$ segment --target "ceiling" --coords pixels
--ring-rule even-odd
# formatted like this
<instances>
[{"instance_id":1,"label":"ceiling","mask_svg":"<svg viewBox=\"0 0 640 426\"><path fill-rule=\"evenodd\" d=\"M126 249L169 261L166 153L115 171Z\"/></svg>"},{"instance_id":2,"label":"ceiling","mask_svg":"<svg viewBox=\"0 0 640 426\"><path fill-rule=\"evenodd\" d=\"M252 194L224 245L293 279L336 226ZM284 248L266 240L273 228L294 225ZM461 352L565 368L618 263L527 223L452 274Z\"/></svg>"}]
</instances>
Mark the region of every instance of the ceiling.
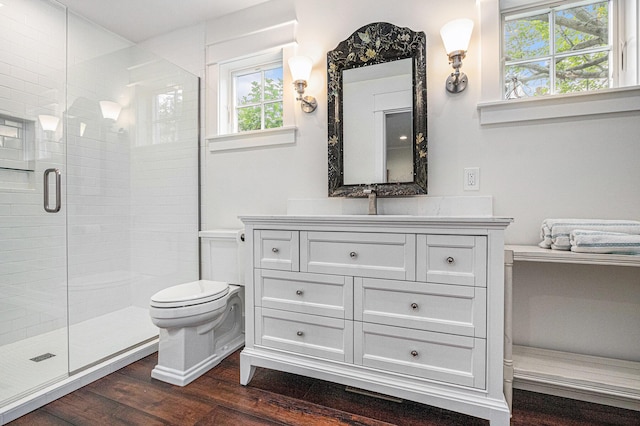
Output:
<instances>
[{"instance_id":1,"label":"ceiling","mask_svg":"<svg viewBox=\"0 0 640 426\"><path fill-rule=\"evenodd\" d=\"M70 9L107 29L136 43L181 28L204 21L217 18L264 2L269 0L107 0L57 0Z\"/></svg>"}]
</instances>

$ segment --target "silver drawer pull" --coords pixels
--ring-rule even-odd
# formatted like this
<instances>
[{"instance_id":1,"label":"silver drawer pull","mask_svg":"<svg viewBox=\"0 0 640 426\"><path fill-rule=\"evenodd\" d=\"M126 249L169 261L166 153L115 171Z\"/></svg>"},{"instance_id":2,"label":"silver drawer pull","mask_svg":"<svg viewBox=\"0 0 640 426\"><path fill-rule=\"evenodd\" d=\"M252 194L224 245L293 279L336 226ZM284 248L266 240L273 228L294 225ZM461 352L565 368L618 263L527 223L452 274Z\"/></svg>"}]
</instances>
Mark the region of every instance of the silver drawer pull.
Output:
<instances>
[{"instance_id":1,"label":"silver drawer pull","mask_svg":"<svg viewBox=\"0 0 640 426\"><path fill-rule=\"evenodd\" d=\"M412 302L411 307L413 310L417 310L419 306L418 305L417 303L413 303Z\"/></svg>"},{"instance_id":2,"label":"silver drawer pull","mask_svg":"<svg viewBox=\"0 0 640 426\"><path fill-rule=\"evenodd\" d=\"M303 295L303 290L297 290L296 293L296 295L300 296Z\"/></svg>"},{"instance_id":3,"label":"silver drawer pull","mask_svg":"<svg viewBox=\"0 0 640 426\"><path fill-rule=\"evenodd\" d=\"M355 258L357 257L357 253L353 251L351 252L349 253L351 254L349 254L351 258Z\"/></svg>"},{"instance_id":4,"label":"silver drawer pull","mask_svg":"<svg viewBox=\"0 0 640 426\"><path fill-rule=\"evenodd\" d=\"M416 350L412 350L410 353L413 357L417 357L418 356L418 352Z\"/></svg>"},{"instance_id":5,"label":"silver drawer pull","mask_svg":"<svg viewBox=\"0 0 640 426\"><path fill-rule=\"evenodd\" d=\"M272 250L273 253L278 253L279 251L279 249L275 247L273 247Z\"/></svg>"},{"instance_id":6,"label":"silver drawer pull","mask_svg":"<svg viewBox=\"0 0 640 426\"><path fill-rule=\"evenodd\" d=\"M447 257L446 262L449 264L453 264L455 261L456 260L452 257Z\"/></svg>"},{"instance_id":7,"label":"silver drawer pull","mask_svg":"<svg viewBox=\"0 0 640 426\"><path fill-rule=\"evenodd\" d=\"M304 332L302 331L297 331L297 336L303 336L304 334Z\"/></svg>"}]
</instances>

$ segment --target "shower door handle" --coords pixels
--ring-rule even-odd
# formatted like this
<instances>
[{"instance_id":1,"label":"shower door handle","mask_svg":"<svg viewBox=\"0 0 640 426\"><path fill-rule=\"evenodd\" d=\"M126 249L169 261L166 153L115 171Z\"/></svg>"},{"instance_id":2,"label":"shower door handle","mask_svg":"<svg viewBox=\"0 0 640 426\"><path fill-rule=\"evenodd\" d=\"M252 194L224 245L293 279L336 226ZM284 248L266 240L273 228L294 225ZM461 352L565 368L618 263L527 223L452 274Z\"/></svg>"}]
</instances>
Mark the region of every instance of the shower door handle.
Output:
<instances>
[{"instance_id":1,"label":"shower door handle","mask_svg":"<svg viewBox=\"0 0 640 426\"><path fill-rule=\"evenodd\" d=\"M55 168L49 168L44 171L43 179L44 181L44 211L51 213L56 213L60 211L61 205L61 175L59 169ZM49 174L55 173L56 196L55 201L55 205L52 209L49 205Z\"/></svg>"}]
</instances>

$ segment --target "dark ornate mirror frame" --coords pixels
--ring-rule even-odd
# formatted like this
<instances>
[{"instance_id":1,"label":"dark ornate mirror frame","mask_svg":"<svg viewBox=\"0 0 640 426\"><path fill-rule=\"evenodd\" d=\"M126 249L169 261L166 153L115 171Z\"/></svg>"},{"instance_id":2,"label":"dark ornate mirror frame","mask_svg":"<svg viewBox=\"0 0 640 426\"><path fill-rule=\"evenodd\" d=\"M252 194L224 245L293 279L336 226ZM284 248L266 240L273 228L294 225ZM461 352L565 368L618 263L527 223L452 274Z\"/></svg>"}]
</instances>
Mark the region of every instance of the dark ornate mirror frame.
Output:
<instances>
[{"instance_id":1,"label":"dark ornate mirror frame","mask_svg":"<svg viewBox=\"0 0 640 426\"><path fill-rule=\"evenodd\" d=\"M365 189L374 189L379 196L405 196L427 193L427 97L426 74L426 37L424 32L416 32L384 22L379 22L364 26L356 31L333 50L327 53L328 91L328 194L332 197L366 197ZM344 185L343 132L343 70L389 62L407 58L412 58L413 88L413 136L414 140L413 165L414 182L406 183L380 183Z\"/></svg>"}]
</instances>

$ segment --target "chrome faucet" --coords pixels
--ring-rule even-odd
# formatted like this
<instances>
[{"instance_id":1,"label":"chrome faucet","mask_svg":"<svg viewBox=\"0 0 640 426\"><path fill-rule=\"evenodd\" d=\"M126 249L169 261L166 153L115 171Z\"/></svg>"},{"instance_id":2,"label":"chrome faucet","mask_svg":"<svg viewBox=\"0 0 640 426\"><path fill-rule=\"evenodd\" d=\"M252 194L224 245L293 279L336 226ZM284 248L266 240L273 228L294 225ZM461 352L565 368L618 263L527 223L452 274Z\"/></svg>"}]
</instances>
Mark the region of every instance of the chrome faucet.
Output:
<instances>
[{"instance_id":1,"label":"chrome faucet","mask_svg":"<svg viewBox=\"0 0 640 426\"><path fill-rule=\"evenodd\" d=\"M363 192L368 195L368 202L369 200L368 209L368 214L371 215L377 215L377 194L375 190L370 188L369 189L365 189Z\"/></svg>"}]
</instances>

